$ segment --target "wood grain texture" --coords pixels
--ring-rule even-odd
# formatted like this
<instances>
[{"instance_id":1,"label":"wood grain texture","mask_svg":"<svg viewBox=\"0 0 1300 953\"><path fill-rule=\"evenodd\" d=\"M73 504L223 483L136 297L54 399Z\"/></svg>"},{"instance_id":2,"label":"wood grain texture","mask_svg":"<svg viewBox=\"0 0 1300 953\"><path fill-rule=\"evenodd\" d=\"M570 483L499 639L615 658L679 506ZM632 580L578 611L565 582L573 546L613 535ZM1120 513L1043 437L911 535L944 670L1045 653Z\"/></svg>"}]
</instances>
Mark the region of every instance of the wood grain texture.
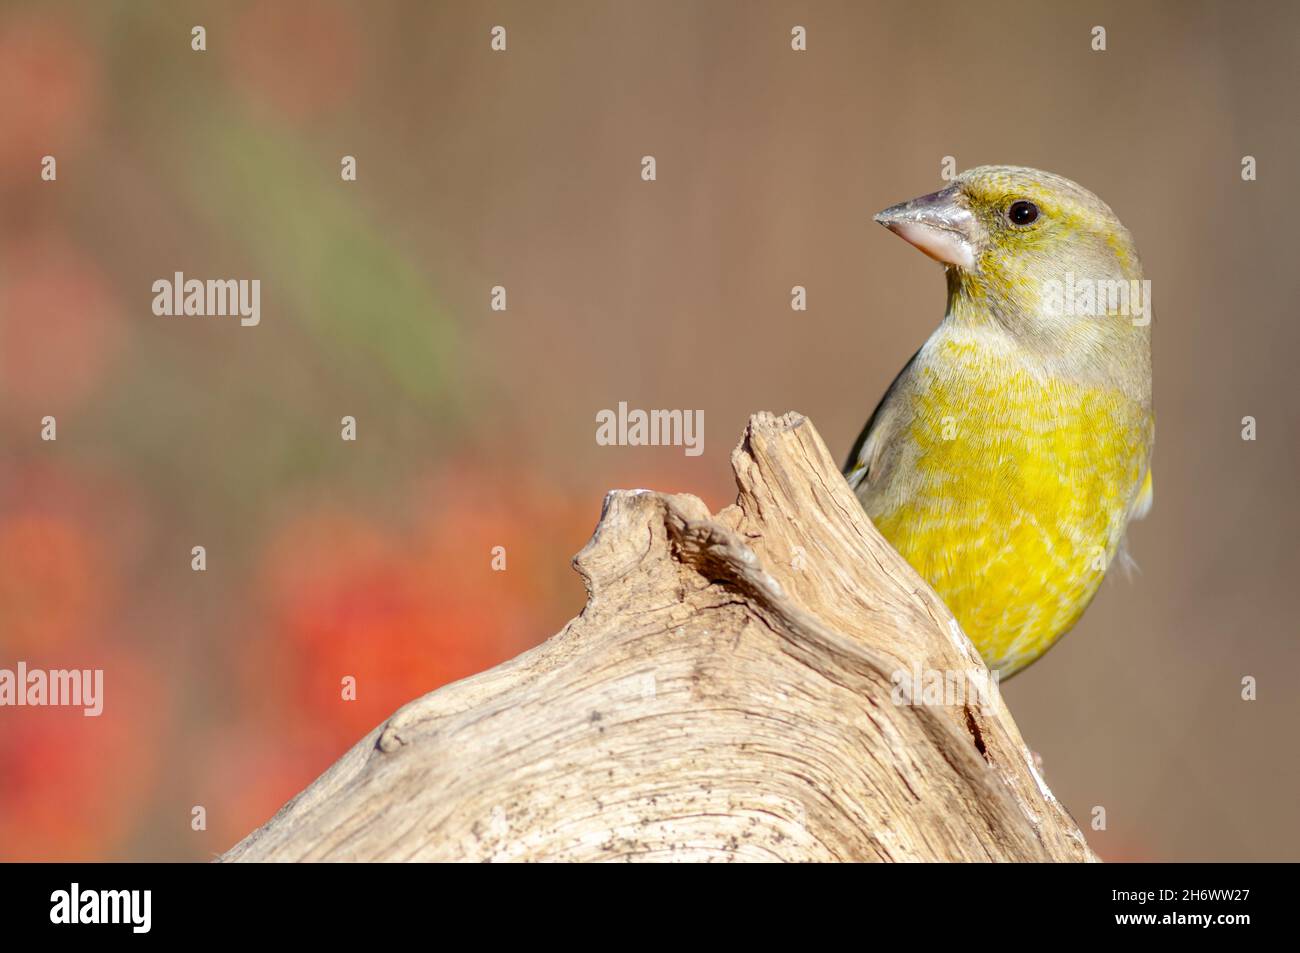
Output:
<instances>
[{"instance_id":1,"label":"wood grain texture","mask_svg":"<svg viewBox=\"0 0 1300 953\"><path fill-rule=\"evenodd\" d=\"M1077 826L1044 784L1006 707L995 693L988 704L896 704L893 676L899 671L980 672L984 665L941 601L874 530L810 422L798 415L757 414L732 458L739 490L737 502L713 515L697 497L639 490L610 492L593 538L573 561L590 594L584 611L544 644L494 669L437 690L402 707L222 860L722 860L726 861L1095 860Z\"/></svg>"}]
</instances>

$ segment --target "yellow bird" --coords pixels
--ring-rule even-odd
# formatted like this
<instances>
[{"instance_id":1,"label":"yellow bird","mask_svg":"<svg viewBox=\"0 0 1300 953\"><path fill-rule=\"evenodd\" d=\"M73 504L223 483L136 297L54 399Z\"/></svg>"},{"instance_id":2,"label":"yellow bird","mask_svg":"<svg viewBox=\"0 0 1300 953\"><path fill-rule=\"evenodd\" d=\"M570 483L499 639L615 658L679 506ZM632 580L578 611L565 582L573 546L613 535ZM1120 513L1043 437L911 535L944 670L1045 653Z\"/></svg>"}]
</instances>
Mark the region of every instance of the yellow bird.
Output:
<instances>
[{"instance_id":1,"label":"yellow bird","mask_svg":"<svg viewBox=\"0 0 1300 953\"><path fill-rule=\"evenodd\" d=\"M1150 292L1131 235L1103 201L1071 180L1029 168L990 165L966 171L948 188L884 210L874 219L946 267L948 299L944 320L892 383L852 450L844 472L876 527L944 599L991 669L1007 678L1037 659L1077 622L1121 549L1128 521L1145 515L1153 500L1150 455L1154 435L1150 359Z\"/></svg>"}]
</instances>

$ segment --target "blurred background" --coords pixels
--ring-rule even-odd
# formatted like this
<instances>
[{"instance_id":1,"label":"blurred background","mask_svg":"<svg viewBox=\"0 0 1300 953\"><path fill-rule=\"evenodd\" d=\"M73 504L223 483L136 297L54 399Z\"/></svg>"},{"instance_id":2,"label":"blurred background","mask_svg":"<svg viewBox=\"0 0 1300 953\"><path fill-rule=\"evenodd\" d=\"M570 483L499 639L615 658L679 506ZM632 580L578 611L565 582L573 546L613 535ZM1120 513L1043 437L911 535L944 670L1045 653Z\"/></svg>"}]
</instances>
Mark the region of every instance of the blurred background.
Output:
<instances>
[{"instance_id":1,"label":"blurred background","mask_svg":"<svg viewBox=\"0 0 1300 953\"><path fill-rule=\"evenodd\" d=\"M1102 195L1135 234L1153 285L1157 423L1155 509L1129 536L1141 574L1110 578L1077 629L1004 692L1048 779L1105 860L1300 858L1296 610L1297 545L1296 234L1300 9L1289 3L840 3L4 2L0 7L0 666L105 668L105 713L98 719L63 709L0 709L0 858L204 860L233 845L405 700L513 656L555 632L585 601L568 559L588 540L605 490L626 485L697 493L715 510L733 499L728 457L752 411L803 411L841 460L885 388L943 314L940 269L869 221L877 209L940 187L941 162L1030 164L1069 176ZM262 322L153 316L151 283L178 271L197 278L260 278ZM619 405L704 410L706 452L596 446L595 413ZM340 181L341 156L357 157L357 182ZM507 287L508 311L489 309L491 286ZM357 676L357 701L340 701L339 679ZM340 440L341 416L357 417L358 441ZM508 52L488 48L495 24L507 27ZM793 25L807 27L807 52L790 51ZM1240 179L1242 156L1258 159L1258 182ZM57 442L39 439L43 416L58 418ZM1242 677L1258 678L1258 701L1241 701ZM808 288L808 311L789 308L795 284ZM190 570L192 546L207 547L207 571ZM45 154L57 157L57 182L39 178ZM657 182L639 178L645 154L657 157ZM192 26L206 27L207 51L191 51ZM491 571L492 546L506 547L507 571ZM1240 439L1244 415L1258 419L1258 440ZM1091 50L1093 26L1107 28L1106 52ZM191 830L193 806L206 808L207 830ZM1094 806L1106 808L1106 831L1090 829Z\"/></svg>"}]
</instances>

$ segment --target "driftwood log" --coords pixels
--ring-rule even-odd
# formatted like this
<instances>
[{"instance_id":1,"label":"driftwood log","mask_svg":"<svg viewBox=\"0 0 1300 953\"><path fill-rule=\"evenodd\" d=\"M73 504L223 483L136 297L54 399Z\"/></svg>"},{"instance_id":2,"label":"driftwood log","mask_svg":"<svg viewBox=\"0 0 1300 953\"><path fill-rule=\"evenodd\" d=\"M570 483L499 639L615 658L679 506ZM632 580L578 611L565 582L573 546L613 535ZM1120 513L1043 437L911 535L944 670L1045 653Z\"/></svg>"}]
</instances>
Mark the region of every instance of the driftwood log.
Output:
<instances>
[{"instance_id":1,"label":"driftwood log","mask_svg":"<svg viewBox=\"0 0 1300 953\"><path fill-rule=\"evenodd\" d=\"M712 515L699 498L640 490L609 492L594 536L573 561L590 594L585 609L550 640L507 663L421 697L398 710L260 828L225 854L222 860L1037 860L1096 860L1078 827L1048 789L1000 696L941 704L899 704L899 672L983 673L983 663L942 602L873 528L808 419L759 413L731 458L740 492L736 503Z\"/></svg>"}]
</instances>

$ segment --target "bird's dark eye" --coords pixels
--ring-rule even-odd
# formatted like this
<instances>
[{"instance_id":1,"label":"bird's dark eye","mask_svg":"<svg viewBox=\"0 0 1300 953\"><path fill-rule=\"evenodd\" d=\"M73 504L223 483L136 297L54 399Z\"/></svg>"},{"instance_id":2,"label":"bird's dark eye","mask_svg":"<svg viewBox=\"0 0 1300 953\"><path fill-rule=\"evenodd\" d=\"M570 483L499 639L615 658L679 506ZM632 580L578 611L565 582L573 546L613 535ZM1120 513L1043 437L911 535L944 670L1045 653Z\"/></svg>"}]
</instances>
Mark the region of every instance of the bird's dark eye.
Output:
<instances>
[{"instance_id":1,"label":"bird's dark eye","mask_svg":"<svg viewBox=\"0 0 1300 953\"><path fill-rule=\"evenodd\" d=\"M1039 216L1039 208L1033 203L1026 200L1017 200L1011 204L1007 212L1009 220L1015 225L1022 226L1032 224Z\"/></svg>"}]
</instances>

